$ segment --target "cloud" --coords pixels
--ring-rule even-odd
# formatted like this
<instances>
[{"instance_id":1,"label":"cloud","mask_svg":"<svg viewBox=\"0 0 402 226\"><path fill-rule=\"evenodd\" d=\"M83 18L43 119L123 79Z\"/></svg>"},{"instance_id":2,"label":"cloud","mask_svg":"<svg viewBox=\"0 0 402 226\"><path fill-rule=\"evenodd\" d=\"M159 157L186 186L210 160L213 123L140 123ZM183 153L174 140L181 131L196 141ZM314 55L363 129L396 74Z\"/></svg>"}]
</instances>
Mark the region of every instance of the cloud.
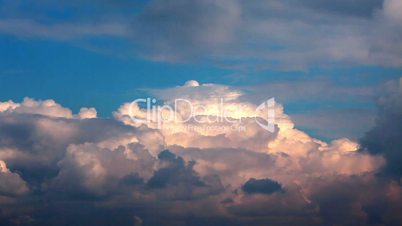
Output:
<instances>
[{"instance_id":1,"label":"cloud","mask_svg":"<svg viewBox=\"0 0 402 226\"><path fill-rule=\"evenodd\" d=\"M162 164L167 165L155 172L148 182L148 186L151 188L161 188L165 187L169 185L175 185L178 183L182 182L188 185L203 186L202 181L193 173L192 168L192 162L190 165L186 166L184 161L181 157L177 157L168 150L164 150L157 156L162 162Z\"/></svg>"},{"instance_id":2,"label":"cloud","mask_svg":"<svg viewBox=\"0 0 402 226\"><path fill-rule=\"evenodd\" d=\"M138 37L140 42L148 48L149 52L145 54L154 59L171 61L177 60L181 60L188 56L204 55L215 48L219 48L223 45L228 45L231 41L235 39L235 33L241 13L240 5L235 1L223 1L219 2L211 1L194 1L190 2L182 0L166 2L157 0L150 3L138 17L133 27L134 34ZM181 46L182 50L178 51L177 46Z\"/></svg>"},{"instance_id":3,"label":"cloud","mask_svg":"<svg viewBox=\"0 0 402 226\"><path fill-rule=\"evenodd\" d=\"M0 196L5 195L21 195L25 194L29 192L29 189L25 181L21 179L21 178L18 174L10 172L5 163L5 162L0 160L0 182L1 180L0 189Z\"/></svg>"},{"instance_id":4,"label":"cloud","mask_svg":"<svg viewBox=\"0 0 402 226\"><path fill-rule=\"evenodd\" d=\"M37 100L29 98L24 98L23 103L15 103L10 100L6 102L0 102L0 113L7 114L33 114L53 117L64 118L78 118L82 119L89 118L96 118L97 113L95 108L81 108L78 115L73 115L70 109L63 107L52 99L44 100Z\"/></svg>"},{"instance_id":5,"label":"cloud","mask_svg":"<svg viewBox=\"0 0 402 226\"><path fill-rule=\"evenodd\" d=\"M99 196L106 195L115 189L119 185L119 181L136 172L140 178L149 178L152 173L152 166L155 161L148 151L144 150L142 146L138 145L130 145L128 148L120 147L114 150L100 148L99 146L90 143L86 143L81 145L73 145L69 146L65 157L57 163L60 169L52 185L58 190L69 190L73 193L80 193Z\"/></svg>"},{"instance_id":6,"label":"cloud","mask_svg":"<svg viewBox=\"0 0 402 226\"><path fill-rule=\"evenodd\" d=\"M181 94L195 103L208 105L208 109L197 116L209 117L218 115L219 95L227 98L227 112L231 119L242 119L242 124L248 129L239 131L202 129L189 132L181 131L182 126L203 126L195 121L183 122L165 122L164 127L158 127L151 123L134 123L129 116L130 103L126 103L114 113L115 118L94 118L96 110L85 108L76 114L52 100L40 100L26 99L20 103L10 101L1 103L0 124L0 210L0 224L5 225L31 224L36 225L105 225L117 223L121 225L256 225L274 224L279 225L327 225L331 224L350 225L390 224L402 222L398 211L401 207L402 191L399 180L376 176L381 169L392 165L386 152L371 153L359 151L361 145L347 138L325 142L311 136L295 127L293 121L285 113L282 105L277 104L274 109L280 119L275 127L276 132L270 133L257 125L253 117L263 117L266 112L255 113L256 104L246 100L243 91L229 86L206 84L190 81L186 85L152 92L165 98L155 106L172 103ZM144 108L132 104L135 116L144 117ZM226 126L231 124L213 120L208 126ZM185 106L178 106L177 110L182 116L186 111ZM233 110L236 105L244 105L243 111ZM178 129L168 131L167 126ZM340 210L332 211L340 206Z\"/></svg>"},{"instance_id":7,"label":"cloud","mask_svg":"<svg viewBox=\"0 0 402 226\"><path fill-rule=\"evenodd\" d=\"M384 13L386 17L395 23L401 25L402 19L402 17L399 12L402 8L402 5L400 1L394 0L389 0L384 2Z\"/></svg>"},{"instance_id":8,"label":"cloud","mask_svg":"<svg viewBox=\"0 0 402 226\"><path fill-rule=\"evenodd\" d=\"M381 9L382 5L384 1L382 0L373 0L363 1L365 0L350 1L342 0L336 3L334 2L325 2L317 0L312 0L296 1L292 0L288 2L295 4L297 4L302 7L306 7L318 10L321 10L333 13L334 14L338 14L342 15L356 17L354 16L371 17L376 12L374 11Z\"/></svg>"},{"instance_id":9,"label":"cloud","mask_svg":"<svg viewBox=\"0 0 402 226\"><path fill-rule=\"evenodd\" d=\"M3 112L8 113L12 113L25 114L23 113L30 114L35 114L48 116L55 117L72 118L73 117L70 109L65 108L55 102L54 100L36 101L30 98L25 98L21 104L17 104L11 101L6 102L2 103L3 107Z\"/></svg>"},{"instance_id":10,"label":"cloud","mask_svg":"<svg viewBox=\"0 0 402 226\"><path fill-rule=\"evenodd\" d=\"M48 38L63 41L73 40L87 37L108 36L117 37L121 37L126 34L126 30L125 26L117 23L109 24L89 24L63 23L52 25L46 24L42 24L31 19L2 19L0 22L0 33L12 35L19 37L30 38Z\"/></svg>"},{"instance_id":11,"label":"cloud","mask_svg":"<svg viewBox=\"0 0 402 226\"><path fill-rule=\"evenodd\" d=\"M69 146L76 144L93 143L99 146L99 149L106 148L113 150L124 144L128 144L134 142L143 143L148 149L152 151L160 148L161 143L157 140L158 132L150 130L146 128L138 129L126 126L114 120L108 119L81 119L77 116L72 114L70 109L65 108L56 103L52 100L42 101L35 101L31 99L25 99L22 103L12 104L18 106L14 109L0 113L0 159L4 161L14 169L22 172L23 178L31 183L35 183L40 188L43 181L47 178L57 176L58 169L57 162L61 160ZM148 139L148 137L153 137L153 139Z\"/></svg>"},{"instance_id":12,"label":"cloud","mask_svg":"<svg viewBox=\"0 0 402 226\"><path fill-rule=\"evenodd\" d=\"M97 112L95 108L81 108L79 113L78 116L81 119L87 119L96 118L97 116Z\"/></svg>"},{"instance_id":13,"label":"cloud","mask_svg":"<svg viewBox=\"0 0 402 226\"><path fill-rule=\"evenodd\" d=\"M94 4L79 2L61 2L62 7L74 8L76 13L68 17L56 17L60 6L44 0L40 4L16 3L12 4L6 1L2 9L6 16L0 22L0 33L29 38L46 38L73 42L79 40L94 49L102 48L91 42L90 38L120 38L131 44L134 55L153 60L168 62L188 62L195 61L212 63L218 65L245 64L254 68L303 69L310 67L341 64L354 65L376 65L388 67L400 67L402 61L401 50L394 46L400 46L401 20L398 12L400 5L398 0L341 1L336 3L319 1L297 1L293 0L279 1L204 1L198 0L189 2L182 0L168 1L154 0L143 4L121 1L114 3L104 1ZM89 18L85 12L93 12Z\"/></svg>"},{"instance_id":14,"label":"cloud","mask_svg":"<svg viewBox=\"0 0 402 226\"><path fill-rule=\"evenodd\" d=\"M261 151L266 149L268 142L276 136L276 132L272 133L268 133L255 122L255 116L260 116L265 120L267 114L267 110L256 113L257 105L238 99L243 93L227 86L212 84L204 84L197 86L190 86L186 85L164 90L149 90L157 97L161 97L165 104L175 110L175 115L170 114L168 108L160 108L157 111L159 115L166 115L167 119L170 115L178 120L159 120L162 124L160 130L163 135L166 145L175 144L187 147L200 147L205 148L221 146L226 148L228 145L239 148L247 148ZM138 104L125 103L114 114L117 119L128 125L137 126L145 125L143 122L134 122L130 116L130 114L136 118L144 120L147 116L146 110L140 108ZM276 105L274 109L280 125L287 126L292 124L284 113L281 105ZM152 128L157 129L159 125L155 121L146 125ZM219 119L223 112L226 119ZM244 130L240 136L237 130Z\"/></svg>"},{"instance_id":15,"label":"cloud","mask_svg":"<svg viewBox=\"0 0 402 226\"><path fill-rule=\"evenodd\" d=\"M362 109L358 108L335 109L331 107L328 109L316 109L290 114L295 123L298 127L320 136L331 139L338 138L344 136L354 139L358 139L367 131L373 127L375 116L375 110Z\"/></svg>"},{"instance_id":16,"label":"cloud","mask_svg":"<svg viewBox=\"0 0 402 226\"><path fill-rule=\"evenodd\" d=\"M401 29L396 25L400 22L393 19L391 23L387 18L395 18L391 10L381 10L382 6L394 4L392 0L380 1L375 1L366 2L348 2L333 4L314 1L255 1L251 2L235 1L216 3L210 3L203 1L194 1L190 3L183 1L153 1L140 13L132 28L138 42L145 47L143 53L148 58L163 61L177 61L204 60L226 64L225 61L238 62L248 62L256 67L291 69L298 69L318 65L329 65L333 63L391 66L401 66L401 55L391 49L390 45L401 45L394 37L400 36ZM372 27L382 30L382 34L371 34ZM388 44L384 44L381 40L388 40Z\"/></svg>"},{"instance_id":17,"label":"cloud","mask_svg":"<svg viewBox=\"0 0 402 226\"><path fill-rule=\"evenodd\" d=\"M361 139L362 149L371 153L384 155L387 161L384 171L385 173L398 178L402 177L402 160L401 151L402 143L400 138L402 134L401 130L402 126L402 80L396 81L389 84L389 94L379 99L378 102L379 112L376 121L376 125Z\"/></svg>"},{"instance_id":18,"label":"cloud","mask_svg":"<svg viewBox=\"0 0 402 226\"><path fill-rule=\"evenodd\" d=\"M384 94L383 83L371 85L356 85L353 78L343 81L336 78L331 79L319 77L312 80L309 78L304 78L296 80L284 80L280 79L277 81L263 82L259 84L243 87L244 93L241 97L243 100L257 104L263 102L265 97L275 97L276 101L282 103L285 107L288 114L297 127L323 139L329 140L339 138L345 136L349 138L355 139L359 138L374 125L374 120L376 113L376 107L372 100Z\"/></svg>"},{"instance_id":19,"label":"cloud","mask_svg":"<svg viewBox=\"0 0 402 226\"><path fill-rule=\"evenodd\" d=\"M161 166L147 182L147 186L151 189L161 189L165 188L162 193L160 193L159 197L166 197L169 199L190 199L199 198L221 193L224 190L221 184L219 177L211 175L201 178L193 169L195 162L191 161L186 163L180 156L176 156L168 150L163 150L158 156Z\"/></svg>"},{"instance_id":20,"label":"cloud","mask_svg":"<svg viewBox=\"0 0 402 226\"><path fill-rule=\"evenodd\" d=\"M249 194L259 194L257 193L264 194L271 194L275 192L278 192L283 190L282 186L278 182L268 179L259 179L251 178L242 186L243 191Z\"/></svg>"}]
</instances>

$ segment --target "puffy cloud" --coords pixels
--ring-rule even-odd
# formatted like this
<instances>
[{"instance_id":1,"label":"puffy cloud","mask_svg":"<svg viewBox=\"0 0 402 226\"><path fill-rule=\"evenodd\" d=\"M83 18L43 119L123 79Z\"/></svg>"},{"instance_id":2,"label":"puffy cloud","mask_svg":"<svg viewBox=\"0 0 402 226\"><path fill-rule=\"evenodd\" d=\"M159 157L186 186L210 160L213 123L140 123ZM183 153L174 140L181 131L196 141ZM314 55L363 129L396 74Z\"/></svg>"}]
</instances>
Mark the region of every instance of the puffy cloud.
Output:
<instances>
[{"instance_id":1,"label":"puffy cloud","mask_svg":"<svg viewBox=\"0 0 402 226\"><path fill-rule=\"evenodd\" d=\"M170 199L193 199L218 194L224 190L218 176L210 175L201 178L193 169L195 162L191 161L186 163L181 157L174 154L167 150L163 150L158 156L159 162L159 168L149 180L148 179L147 186L151 189L165 189L160 192L159 197L166 197Z\"/></svg>"},{"instance_id":2,"label":"puffy cloud","mask_svg":"<svg viewBox=\"0 0 402 226\"><path fill-rule=\"evenodd\" d=\"M3 196L8 196L21 195L25 194L29 192L29 189L26 183L18 174L14 173L13 173L8 169L6 164L4 161L0 160L0 182L1 180L0 189L0 197ZM1 200L0 203L1 205Z\"/></svg>"},{"instance_id":3,"label":"puffy cloud","mask_svg":"<svg viewBox=\"0 0 402 226\"><path fill-rule=\"evenodd\" d=\"M266 118L267 111L260 112L255 110L258 106L242 99L242 92L229 87L211 84L201 84L197 83L198 87L185 85L165 90L150 91L163 99L166 104L173 104L176 99L181 97L193 105L208 106L203 112L192 111L191 113L204 121L198 122L191 121L185 122L178 120L163 121L159 129L165 139L165 144L178 151L188 160L192 160L192 156L176 147L178 145L188 149L193 148L207 149L215 153L218 148L226 149L231 148L249 150L269 154L283 162L288 162L288 170L294 172L298 170L305 172L314 172L319 171L323 174L341 173L350 175L374 171L384 164L382 156L373 156L357 152L358 144L348 139L338 139L329 144L314 138L295 128L293 122L283 111L283 107L279 104L274 105L276 129L275 133L270 133L262 128L255 122L255 118ZM118 119L129 125L137 126L146 125L157 129L157 124L142 122L136 125L131 119L130 114L136 118L147 118L146 110L141 108L136 104L124 104L115 115ZM206 120L210 116L219 116L221 109L228 117L242 120L233 122L210 121ZM182 117L189 112L187 102L186 105L176 105L174 110ZM229 163L220 162L222 158L215 158L215 162L208 167L224 169ZM204 159L207 155L197 155L195 159L201 164L205 164L204 169L213 159ZM221 129L224 126L245 126L243 131ZM205 129L204 125L217 126L216 130ZM189 127L200 129L187 131ZM195 83L193 80L188 83ZM163 109L159 111L163 114Z\"/></svg>"},{"instance_id":4,"label":"puffy cloud","mask_svg":"<svg viewBox=\"0 0 402 226\"><path fill-rule=\"evenodd\" d=\"M2 112L15 109L16 108L20 105L18 104L13 102L13 101L10 100L6 102L0 102L0 112Z\"/></svg>"},{"instance_id":5,"label":"puffy cloud","mask_svg":"<svg viewBox=\"0 0 402 226\"><path fill-rule=\"evenodd\" d=\"M114 150L101 148L94 144L88 143L78 145L73 145L69 146L65 157L57 163L60 170L52 186L59 190L68 189L72 189L72 192L100 195L106 195L115 189L122 178L126 178L132 174L136 173L139 178L149 178L152 174L153 167L155 160L148 151L144 150L144 147L140 145L129 145L128 149L122 146Z\"/></svg>"},{"instance_id":6,"label":"puffy cloud","mask_svg":"<svg viewBox=\"0 0 402 226\"><path fill-rule=\"evenodd\" d=\"M148 186L151 188L161 188L183 182L189 185L193 185L200 186L203 184L202 183L192 171L192 164L186 166L184 161L181 157L177 157L168 150L164 150L157 156L162 161L162 165L167 165L156 171L152 178L148 182Z\"/></svg>"},{"instance_id":7,"label":"puffy cloud","mask_svg":"<svg viewBox=\"0 0 402 226\"><path fill-rule=\"evenodd\" d=\"M97 116L97 112L95 108L81 108L79 113L78 116L81 119L85 119L96 118Z\"/></svg>"},{"instance_id":8,"label":"puffy cloud","mask_svg":"<svg viewBox=\"0 0 402 226\"><path fill-rule=\"evenodd\" d=\"M35 189L41 189L46 186L43 182L49 178L52 178L57 175L59 168L57 164L67 152L66 151L70 145L81 144L88 142L98 145L100 149L104 148L113 150L121 146L126 146L131 143L137 143L145 146L151 151L160 150L163 142L157 139L159 132L144 128L135 128L126 126L112 119L87 119L83 120L73 115L69 114L65 115L59 113L56 117L54 112L72 112L69 110L50 100L50 106L39 101L34 103L33 106L27 106L26 102L21 103L24 107L9 110L0 114L0 158L7 162L10 167L21 172L24 179L30 183L35 184Z\"/></svg>"},{"instance_id":9,"label":"puffy cloud","mask_svg":"<svg viewBox=\"0 0 402 226\"><path fill-rule=\"evenodd\" d=\"M184 85L184 86L195 87L200 86L199 82L195 80L189 80L191 81L187 81Z\"/></svg>"},{"instance_id":10,"label":"puffy cloud","mask_svg":"<svg viewBox=\"0 0 402 226\"><path fill-rule=\"evenodd\" d=\"M10 100L6 102L0 102L0 113L7 114L13 113L22 114L33 114L53 117L68 118L78 118L82 119L89 118L96 118L97 113L95 108L81 108L78 115L73 115L71 110L62 106L51 99L45 100L35 100L31 98L25 97L22 103L15 103Z\"/></svg>"},{"instance_id":11,"label":"puffy cloud","mask_svg":"<svg viewBox=\"0 0 402 226\"><path fill-rule=\"evenodd\" d=\"M157 96L163 97L162 104L173 104L175 98L183 97L194 103L208 107L202 112L196 112L199 121L165 121L160 128L157 123L133 122L130 112L139 118L146 118L147 112L138 104L125 103L114 113L115 119L91 118L97 115L94 109L82 109L78 115L53 101L37 101L26 98L21 104L10 101L1 103L0 124L0 202L0 224L13 225L24 220L40 225L53 225L61 222L67 225L107 224L112 220L122 225L264 225L268 222L277 225L325 225L335 223L342 225L401 222L396 211L400 206L402 195L400 181L375 176L382 167L398 166L390 158L398 159L396 152L376 151L377 155L359 151L361 145L349 139L343 138L328 142L321 141L296 128L291 118L285 114L283 107L278 103L272 109L278 119L275 123L275 133L268 132L256 123L256 119L266 123L268 110L255 111L258 105L247 100L242 91L227 86L191 81L182 86L152 92ZM220 96L227 101L223 108L232 121L207 121L208 117L220 115ZM179 117L183 117L189 112L186 105L175 107ZM221 129L231 125L244 126L246 130L229 130ZM198 130L185 131L186 126L198 127ZM205 129L205 124L219 128L214 130ZM343 210L333 211L335 206L341 206ZM400 109L394 105L384 104L390 108ZM75 220L77 215L82 216L79 223Z\"/></svg>"},{"instance_id":12,"label":"puffy cloud","mask_svg":"<svg viewBox=\"0 0 402 226\"><path fill-rule=\"evenodd\" d=\"M7 107L4 107L2 112L8 113L29 114L35 114L48 116L52 117L56 117L71 118L72 114L71 109L65 108L58 104L54 100L48 99L50 100L39 101L29 98L24 98L23 103L17 104L11 101L6 102L1 104Z\"/></svg>"},{"instance_id":13,"label":"puffy cloud","mask_svg":"<svg viewBox=\"0 0 402 226\"><path fill-rule=\"evenodd\" d=\"M223 147L246 148L258 151L266 151L268 144L277 134L276 132L270 133L255 123L255 117L260 117L263 122L266 123L268 110L256 111L257 105L241 100L242 92L231 88L227 86L212 84L200 84L195 81L190 81L185 84L186 85L164 90L150 90L155 96L163 98L165 105L161 106L151 103L151 108L155 108L155 114L149 123L145 122L148 116L147 110L140 108L138 103L127 103L121 106L118 111L114 113L115 117L126 124L136 126L146 125L155 129L159 129L164 136L165 145L180 145L186 147L199 147L203 148L218 147ZM283 107L277 103L273 108L278 125L284 127L288 126L292 123L283 112ZM189 86L188 83L197 83L199 86ZM133 118L143 120L141 121L133 121Z\"/></svg>"}]
</instances>

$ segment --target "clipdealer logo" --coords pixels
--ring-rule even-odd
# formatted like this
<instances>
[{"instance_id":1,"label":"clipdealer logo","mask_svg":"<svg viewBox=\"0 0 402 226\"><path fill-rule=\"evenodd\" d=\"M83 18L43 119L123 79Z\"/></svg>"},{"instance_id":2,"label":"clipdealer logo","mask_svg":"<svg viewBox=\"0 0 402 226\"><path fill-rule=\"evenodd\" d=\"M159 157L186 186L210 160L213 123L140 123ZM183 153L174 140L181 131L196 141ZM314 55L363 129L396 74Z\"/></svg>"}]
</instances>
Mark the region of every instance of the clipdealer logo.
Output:
<instances>
[{"instance_id":1,"label":"clipdealer logo","mask_svg":"<svg viewBox=\"0 0 402 226\"><path fill-rule=\"evenodd\" d=\"M175 99L173 106L168 104L158 105L156 98L140 98L131 102L129 108L129 118L135 123L148 125L152 124L158 129L162 129L163 125L167 123L179 123L183 124L191 122L195 122L199 125L205 123L209 124L207 128L213 128L209 125L216 122L231 124L237 124L241 123L241 118L237 119L233 119L230 115L225 112L225 102L223 98L220 97L219 114L209 115L208 110L208 106L203 106L199 104L192 103L190 100L184 99ZM275 98L270 98L256 107L254 115L254 120L260 127L269 132L274 133L275 131L275 107L276 105ZM186 106L185 112L188 114L184 115L178 112L179 106L182 108ZM141 114L134 110L139 108L139 106L142 106L143 113ZM240 105L236 107L238 111L242 112L242 106ZM201 119L201 115L206 117ZM221 126L215 128L222 128Z\"/></svg>"}]
</instances>

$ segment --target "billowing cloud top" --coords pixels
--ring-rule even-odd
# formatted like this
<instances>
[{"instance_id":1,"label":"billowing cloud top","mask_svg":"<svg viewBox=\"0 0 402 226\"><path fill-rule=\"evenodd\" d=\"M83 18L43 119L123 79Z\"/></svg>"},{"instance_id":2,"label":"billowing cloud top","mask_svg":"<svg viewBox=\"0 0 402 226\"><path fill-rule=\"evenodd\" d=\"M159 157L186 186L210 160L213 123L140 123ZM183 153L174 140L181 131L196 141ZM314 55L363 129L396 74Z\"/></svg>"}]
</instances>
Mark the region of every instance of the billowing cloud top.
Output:
<instances>
[{"instance_id":1,"label":"billowing cloud top","mask_svg":"<svg viewBox=\"0 0 402 226\"><path fill-rule=\"evenodd\" d=\"M26 98L20 103L9 101L0 103L0 225L7 225L220 225L397 225L402 223L402 219L398 211L402 206L402 191L399 179L377 176L385 169L393 170L401 163L397 149L374 141L381 141L383 126L388 125L388 120L400 121L400 115L392 113L383 115L379 125L368 135L363 148L357 143L344 137L328 143L312 137L295 127L290 117L285 114L282 106L278 104L273 108L276 119L275 132L271 133L256 124L255 118L263 120L267 112L255 112L256 105L242 99L243 92L228 86L213 84L200 84L196 81L189 81L185 85L163 90L152 90L153 94L162 98L163 104L173 104L176 98L185 98L195 104L207 106L202 112L195 113L199 120L179 121L165 121L161 127L154 123L136 122L131 118L145 118L147 113L141 105L128 103L122 105L114 114L114 119L96 118L96 109L84 108L77 114L51 100L42 101ZM219 115L220 109L219 96L225 99L224 111L234 123L205 120L210 117ZM175 111L183 119L188 113L184 105L177 105ZM393 109L391 103L400 103L401 98L395 98L381 102ZM234 125L245 129L240 130L222 129ZM374 155L363 151L367 146ZM391 112L385 107L384 111Z\"/></svg>"}]
</instances>

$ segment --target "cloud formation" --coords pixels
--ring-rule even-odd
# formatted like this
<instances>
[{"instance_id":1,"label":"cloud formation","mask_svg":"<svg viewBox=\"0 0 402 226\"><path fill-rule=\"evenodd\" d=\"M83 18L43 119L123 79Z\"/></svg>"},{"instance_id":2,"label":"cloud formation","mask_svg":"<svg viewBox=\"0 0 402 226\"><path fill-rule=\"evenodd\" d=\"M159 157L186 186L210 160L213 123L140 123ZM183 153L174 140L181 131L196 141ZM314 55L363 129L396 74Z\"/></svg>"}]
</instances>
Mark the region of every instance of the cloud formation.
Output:
<instances>
[{"instance_id":1,"label":"cloud formation","mask_svg":"<svg viewBox=\"0 0 402 226\"><path fill-rule=\"evenodd\" d=\"M258 179L252 178L246 182L243 186L242 188L244 192L251 194L259 193L264 194L271 194L275 192L282 191L282 187L278 182L268 179Z\"/></svg>"},{"instance_id":2,"label":"cloud formation","mask_svg":"<svg viewBox=\"0 0 402 226\"><path fill-rule=\"evenodd\" d=\"M305 0L301 1L290 0L280 1L275 0L265 1L206 1L196 0L191 2L182 0L167 1L155 0L143 4L124 1L102 1L95 5L86 2L64 1L60 3L66 8L74 9L76 13L68 17L52 18L59 13L59 8L49 1L41 1L41 4L15 3L3 0L0 10L5 16L0 21L0 32L20 37L52 39L86 43L92 46L97 43L91 43L90 38L119 37L133 47L133 54L149 59L172 62L206 61L222 65L245 64L260 68L300 69L312 66L326 66L336 64L363 65L376 65L399 68L402 64L401 48L394 46L401 46L402 22L400 15L401 7L399 0L378 0L338 1L334 3L330 1ZM27 12L25 8L28 5L38 10ZM89 11L94 13L89 17L84 13Z\"/></svg>"},{"instance_id":3,"label":"cloud formation","mask_svg":"<svg viewBox=\"0 0 402 226\"><path fill-rule=\"evenodd\" d=\"M378 101L378 106L379 110L377 119L376 120L376 125L369 131L366 134L361 141L362 145L362 149L371 153L379 154L381 152L387 160L387 164L385 168L385 173L400 179L402 175L402 164L401 148L402 142L400 138L402 137L402 79L397 81L393 81L388 84L389 90L388 95L381 97ZM377 138L381 137L381 139Z\"/></svg>"},{"instance_id":4,"label":"cloud formation","mask_svg":"<svg viewBox=\"0 0 402 226\"><path fill-rule=\"evenodd\" d=\"M295 127L291 118L286 115L281 105L277 104L274 109L277 117L276 132L270 133L257 125L253 117L264 119L265 112L255 112L256 105L245 100L243 91L227 86L190 81L183 85L164 90L152 91L163 98L163 104L172 104L175 98L187 98L193 102L208 106L207 110L197 115L201 119L219 115L219 96L227 99L226 112L231 119L242 119L235 125L244 126L246 130L210 130L203 127L204 123L193 121L182 122L170 121L159 127L154 124L133 122L129 112L140 118L146 114L142 106L125 103L117 110L113 119L96 118L96 109L84 108L77 114L50 99L42 101L26 98L21 104L10 101L0 103L0 225L111 225L263 225L267 224L282 225L399 225L402 220L397 210L401 208L402 192L399 179L378 177L377 173L384 168L393 167L395 163L388 160L397 153L378 150L372 154L360 150L360 144L346 138L338 139L328 143L312 137ZM201 121L221 129L231 123ZM182 118L188 113L182 104L176 110ZM189 126L200 128L196 130L182 131ZM376 133L376 140L381 141L382 137ZM244 106L240 110L233 107L238 105Z\"/></svg>"},{"instance_id":5,"label":"cloud formation","mask_svg":"<svg viewBox=\"0 0 402 226\"><path fill-rule=\"evenodd\" d=\"M0 194L3 195L21 195L27 193L29 190L25 182L21 178L18 174L10 172L6 165L4 161L0 161L0 179L1 183L0 188Z\"/></svg>"}]
</instances>

